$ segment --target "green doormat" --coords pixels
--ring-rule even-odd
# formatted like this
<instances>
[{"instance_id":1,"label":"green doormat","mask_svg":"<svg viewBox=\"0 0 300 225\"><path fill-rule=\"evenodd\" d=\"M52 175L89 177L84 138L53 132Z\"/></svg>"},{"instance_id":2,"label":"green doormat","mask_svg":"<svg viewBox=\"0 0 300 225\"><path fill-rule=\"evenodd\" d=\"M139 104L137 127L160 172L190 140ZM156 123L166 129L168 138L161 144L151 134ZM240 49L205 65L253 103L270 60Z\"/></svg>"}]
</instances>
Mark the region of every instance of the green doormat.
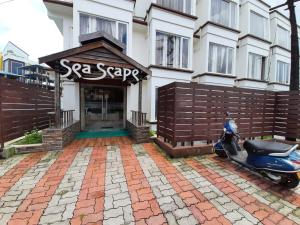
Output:
<instances>
[{"instance_id":1,"label":"green doormat","mask_svg":"<svg viewBox=\"0 0 300 225\"><path fill-rule=\"evenodd\" d=\"M76 135L76 139L96 138L116 137L127 136L129 136L129 134L127 130L121 129L119 130L105 130L93 132L81 132Z\"/></svg>"}]
</instances>

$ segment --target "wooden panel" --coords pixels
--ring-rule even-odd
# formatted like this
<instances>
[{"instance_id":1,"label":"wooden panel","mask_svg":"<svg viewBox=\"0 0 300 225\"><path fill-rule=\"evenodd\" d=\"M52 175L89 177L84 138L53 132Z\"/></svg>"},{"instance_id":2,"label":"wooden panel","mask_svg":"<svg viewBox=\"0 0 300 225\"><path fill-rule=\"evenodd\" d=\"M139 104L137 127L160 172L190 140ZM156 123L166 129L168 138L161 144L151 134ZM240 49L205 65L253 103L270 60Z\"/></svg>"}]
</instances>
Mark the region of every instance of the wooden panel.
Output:
<instances>
[{"instance_id":1,"label":"wooden panel","mask_svg":"<svg viewBox=\"0 0 300 225\"><path fill-rule=\"evenodd\" d=\"M53 91L37 85L33 84L28 84L17 81L4 78L0 78L0 125L0 142L5 142L21 136L25 133L34 129L43 129L49 126L49 119L48 112L54 111L54 93Z\"/></svg>"},{"instance_id":2,"label":"wooden panel","mask_svg":"<svg viewBox=\"0 0 300 225\"><path fill-rule=\"evenodd\" d=\"M300 120L299 116L300 110L300 97L299 92L274 92L259 90L215 86L192 83L177 83L177 82L159 88L158 93L158 135L164 138L175 146L177 142L204 141L216 141L219 137L222 131L226 112L231 112L237 123L242 138L257 137L261 136L279 134L284 136L289 134L300 139Z\"/></svg>"}]
</instances>

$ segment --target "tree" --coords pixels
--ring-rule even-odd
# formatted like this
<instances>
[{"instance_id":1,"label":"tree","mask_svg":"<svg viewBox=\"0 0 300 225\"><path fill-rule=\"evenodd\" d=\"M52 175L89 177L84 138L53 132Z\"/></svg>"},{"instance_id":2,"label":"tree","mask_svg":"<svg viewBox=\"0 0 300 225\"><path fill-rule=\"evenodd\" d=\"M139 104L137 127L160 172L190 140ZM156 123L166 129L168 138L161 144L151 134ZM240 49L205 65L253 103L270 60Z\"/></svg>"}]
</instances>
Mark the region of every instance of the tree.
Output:
<instances>
[{"instance_id":1,"label":"tree","mask_svg":"<svg viewBox=\"0 0 300 225\"><path fill-rule=\"evenodd\" d=\"M298 29L295 12L295 7L294 3L300 0L287 0L285 3L281 4L270 9L270 11L280 8L284 6L287 6L289 11L290 17L289 19L291 27L291 60L290 81L290 91L300 90L299 89L299 50Z\"/></svg>"}]
</instances>

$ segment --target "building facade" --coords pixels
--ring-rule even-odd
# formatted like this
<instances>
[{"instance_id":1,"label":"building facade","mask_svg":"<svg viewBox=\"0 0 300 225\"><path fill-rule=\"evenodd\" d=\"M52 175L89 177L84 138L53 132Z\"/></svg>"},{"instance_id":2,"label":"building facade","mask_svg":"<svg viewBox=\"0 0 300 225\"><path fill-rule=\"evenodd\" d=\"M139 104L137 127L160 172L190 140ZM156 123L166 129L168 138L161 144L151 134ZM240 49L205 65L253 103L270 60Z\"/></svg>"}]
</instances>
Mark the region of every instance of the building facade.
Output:
<instances>
[{"instance_id":1,"label":"building facade","mask_svg":"<svg viewBox=\"0 0 300 225\"><path fill-rule=\"evenodd\" d=\"M13 43L9 41L6 45L3 50L3 71L6 72L13 74L22 75L23 73L24 72L18 68L20 68L24 66L32 64L32 62L29 58L29 54L17 46Z\"/></svg>"},{"instance_id":2,"label":"building facade","mask_svg":"<svg viewBox=\"0 0 300 225\"><path fill-rule=\"evenodd\" d=\"M206 84L252 88L277 91L288 89L290 65L290 27L288 19L277 11L269 13L270 6L261 0L132 0L43 0L50 18L54 20L64 38L64 50L80 46L80 36L98 31L107 34L121 42L125 47L122 52L153 72L142 83L143 96L142 103L142 111L147 113L147 120L151 123L156 123L157 91L158 87L174 82L196 82ZM107 111L110 105L116 107L122 100L109 103L109 99L114 95L105 91L106 87L100 84L96 87L91 85L89 89L80 87L80 82L65 80L63 84L62 105L63 110L75 110L75 118L80 119L84 108L86 117L103 118L103 111ZM131 116L131 110L138 110L138 102L134 100L138 93L139 89L138 85L129 85L122 95L126 100L126 115L128 120ZM102 101L100 108L88 106L87 101L92 94L100 99L106 99L104 106Z\"/></svg>"}]
</instances>

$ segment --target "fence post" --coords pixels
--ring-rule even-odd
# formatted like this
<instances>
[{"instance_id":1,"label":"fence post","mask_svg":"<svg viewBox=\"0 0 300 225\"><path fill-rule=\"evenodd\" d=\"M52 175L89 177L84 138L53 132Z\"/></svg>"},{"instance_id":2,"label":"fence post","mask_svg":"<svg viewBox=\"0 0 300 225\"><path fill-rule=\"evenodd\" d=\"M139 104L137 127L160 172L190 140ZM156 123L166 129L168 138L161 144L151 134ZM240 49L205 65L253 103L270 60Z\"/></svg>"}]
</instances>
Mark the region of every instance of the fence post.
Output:
<instances>
[{"instance_id":1,"label":"fence post","mask_svg":"<svg viewBox=\"0 0 300 225\"><path fill-rule=\"evenodd\" d=\"M3 151L4 145L3 128L2 112L2 97L3 83L2 85L3 81L3 78L0 77L0 153L4 152Z\"/></svg>"}]
</instances>

